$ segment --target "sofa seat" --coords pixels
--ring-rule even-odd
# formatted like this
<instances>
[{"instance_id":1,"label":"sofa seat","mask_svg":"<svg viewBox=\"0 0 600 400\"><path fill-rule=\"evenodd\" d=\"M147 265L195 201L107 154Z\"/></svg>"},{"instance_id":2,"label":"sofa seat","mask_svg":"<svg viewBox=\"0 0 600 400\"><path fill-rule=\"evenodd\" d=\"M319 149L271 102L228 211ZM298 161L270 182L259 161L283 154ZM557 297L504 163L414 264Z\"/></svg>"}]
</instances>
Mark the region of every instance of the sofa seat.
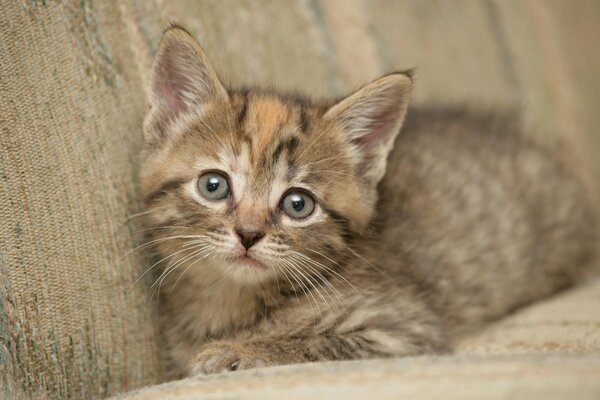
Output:
<instances>
[{"instance_id":1,"label":"sofa seat","mask_svg":"<svg viewBox=\"0 0 600 400\"><path fill-rule=\"evenodd\" d=\"M192 378L141 389L116 398L132 400L245 399L408 399L463 399L467 398L504 399L600 399L600 280L585 284L523 309L495 323L457 343L455 354L448 356L429 356L391 359L317 363L282 366Z\"/></svg>"}]
</instances>

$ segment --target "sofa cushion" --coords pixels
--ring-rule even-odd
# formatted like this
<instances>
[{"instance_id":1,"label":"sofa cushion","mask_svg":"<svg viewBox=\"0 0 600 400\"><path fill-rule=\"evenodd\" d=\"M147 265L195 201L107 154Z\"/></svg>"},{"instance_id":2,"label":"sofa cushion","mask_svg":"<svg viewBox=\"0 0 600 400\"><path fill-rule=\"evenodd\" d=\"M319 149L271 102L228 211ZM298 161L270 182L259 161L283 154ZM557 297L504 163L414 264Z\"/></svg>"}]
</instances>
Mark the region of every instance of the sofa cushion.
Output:
<instances>
[{"instance_id":1,"label":"sofa cushion","mask_svg":"<svg viewBox=\"0 0 600 400\"><path fill-rule=\"evenodd\" d=\"M420 399L503 399L546 400L571 398L580 400L600 398L600 355L581 356L537 354L535 355L429 357L347 362L335 362L277 367L223 374L169 383L135 392L120 398L130 400L254 399L260 400L273 399Z\"/></svg>"},{"instance_id":2,"label":"sofa cushion","mask_svg":"<svg viewBox=\"0 0 600 400\"><path fill-rule=\"evenodd\" d=\"M124 40L131 23L125 6L112 2L24 2L2 1L0 15L0 398L13 399L16 391L22 392L24 398L81 398L100 397L156 382L159 376L152 304L144 282L132 285L148 262L143 253L126 254L141 242L140 225L130 215L140 211L136 190L136 160L142 140L142 120L147 107L143 85L136 62L141 58L132 50L137 42Z\"/></svg>"},{"instance_id":3,"label":"sofa cushion","mask_svg":"<svg viewBox=\"0 0 600 400\"><path fill-rule=\"evenodd\" d=\"M542 352L556 352L576 354L600 353L600 280L594 280L554 296L546 300L529 306L484 328L481 332L467 336L456 345L457 352L468 354L508 354Z\"/></svg>"},{"instance_id":4,"label":"sofa cushion","mask_svg":"<svg viewBox=\"0 0 600 400\"><path fill-rule=\"evenodd\" d=\"M321 399L407 398L430 399L436 398L453 399L475 398L498 399L600 399L600 279L572 289L537 304L529 306L457 343L456 355L308 364L259 369L183 380L141 390L123 397L130 400L238 399L302 398Z\"/></svg>"}]
</instances>

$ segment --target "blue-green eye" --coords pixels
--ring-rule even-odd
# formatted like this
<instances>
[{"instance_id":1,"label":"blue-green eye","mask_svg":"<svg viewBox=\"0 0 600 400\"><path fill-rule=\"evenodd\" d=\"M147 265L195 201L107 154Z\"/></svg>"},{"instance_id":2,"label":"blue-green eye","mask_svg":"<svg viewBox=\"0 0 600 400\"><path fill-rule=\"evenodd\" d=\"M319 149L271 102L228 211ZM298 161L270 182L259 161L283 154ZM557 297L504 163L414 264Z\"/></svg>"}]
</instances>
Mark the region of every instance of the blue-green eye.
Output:
<instances>
[{"instance_id":1,"label":"blue-green eye","mask_svg":"<svg viewBox=\"0 0 600 400\"><path fill-rule=\"evenodd\" d=\"M229 185L227 180L224 175L216 172L209 172L200 176L197 181L197 189L202 196L210 200L221 200L227 198L230 193Z\"/></svg>"},{"instance_id":2,"label":"blue-green eye","mask_svg":"<svg viewBox=\"0 0 600 400\"><path fill-rule=\"evenodd\" d=\"M302 219L308 217L315 210L315 203L312 197L306 193L301 191L290 191L282 198L280 205L281 209L289 216L298 219Z\"/></svg>"}]
</instances>

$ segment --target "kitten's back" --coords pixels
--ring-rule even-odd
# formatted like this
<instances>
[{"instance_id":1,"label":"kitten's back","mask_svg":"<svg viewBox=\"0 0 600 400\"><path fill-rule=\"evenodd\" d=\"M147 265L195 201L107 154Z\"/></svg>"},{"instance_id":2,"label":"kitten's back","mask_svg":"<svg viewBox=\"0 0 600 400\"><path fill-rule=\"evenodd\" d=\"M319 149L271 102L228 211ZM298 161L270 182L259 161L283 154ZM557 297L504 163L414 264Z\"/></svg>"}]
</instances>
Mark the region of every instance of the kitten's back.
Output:
<instances>
[{"instance_id":1,"label":"kitten's back","mask_svg":"<svg viewBox=\"0 0 600 400\"><path fill-rule=\"evenodd\" d=\"M381 216L383 235L383 250L381 263L391 270L398 269L398 258L402 259L400 268L412 275L430 297L431 304L445 316L452 327L460 329L500 316L513 309L571 284L594 257L597 231L595 214L583 185L553 153L520 137L515 121L505 116L483 115L447 111L413 110L409 115L390 156L387 174L381 185Z\"/></svg>"}]
</instances>

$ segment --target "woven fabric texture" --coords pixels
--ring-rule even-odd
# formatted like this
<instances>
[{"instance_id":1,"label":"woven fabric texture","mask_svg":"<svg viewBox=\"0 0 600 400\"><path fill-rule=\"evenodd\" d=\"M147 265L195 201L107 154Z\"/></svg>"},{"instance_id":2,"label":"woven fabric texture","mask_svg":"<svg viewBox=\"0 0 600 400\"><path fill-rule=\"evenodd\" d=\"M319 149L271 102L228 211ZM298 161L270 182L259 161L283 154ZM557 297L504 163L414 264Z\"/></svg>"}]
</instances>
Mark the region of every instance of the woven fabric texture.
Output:
<instances>
[{"instance_id":1,"label":"woven fabric texture","mask_svg":"<svg viewBox=\"0 0 600 400\"><path fill-rule=\"evenodd\" d=\"M256 399L295 398L328 399L333 398L356 399L372 398L383 399L463 399L467 398L544 400L549 399L598 399L600 393L600 281L595 281L526 308L456 344L456 355L448 356L315 364L281 367L174 382L146 389L124 396L128 400L142 400L229 399L233 398Z\"/></svg>"},{"instance_id":2,"label":"woven fabric texture","mask_svg":"<svg viewBox=\"0 0 600 400\"><path fill-rule=\"evenodd\" d=\"M205 379L190 379L169 383L140 391L119 399L126 400L203 400L248 399L346 399L350 400L369 399L407 399L431 400L436 399L545 400L569 399L596 400L600 392L600 357L590 355L578 357L535 354L526 356L446 357L416 358L313 364L280 367L213 376Z\"/></svg>"},{"instance_id":3,"label":"woven fabric texture","mask_svg":"<svg viewBox=\"0 0 600 400\"><path fill-rule=\"evenodd\" d=\"M0 0L0 398L101 398L160 382L159 343L154 308L146 279L133 284L150 262L145 251L129 252L145 240L136 214L142 211L136 192L137 161L152 54L168 21L176 21L197 35L225 82L235 85L264 84L317 97L339 95L388 71L417 67L416 105L471 105L522 111L527 131L547 142L569 147L581 164L589 162L598 177L600 169L597 105L600 101L600 57L595 39L600 31L600 3L594 0L566 1L513 0L463 3L433 1L353 0L280 1L194 0L106 0L20 1ZM488 334L475 335L464 351L481 354L506 349L571 351L568 337L576 337L582 353L597 351L596 326L568 322L555 330L544 330L544 314L522 326L517 315L492 327ZM563 304L557 297L555 314L585 317L585 297ZM577 378L577 372L564 372L572 379Z\"/></svg>"},{"instance_id":4,"label":"woven fabric texture","mask_svg":"<svg viewBox=\"0 0 600 400\"><path fill-rule=\"evenodd\" d=\"M124 39L131 21L114 2L23 2L3 1L0 10L0 265L2 277L0 289L0 398L15 398L17 391L25 398L83 398L100 397L156 382L158 375L155 327L147 291L143 285L132 285L146 261L140 252L126 256L140 241L139 226L127 216L140 210L136 195L136 159L142 137L141 123L146 107L142 83L130 42Z\"/></svg>"}]
</instances>

